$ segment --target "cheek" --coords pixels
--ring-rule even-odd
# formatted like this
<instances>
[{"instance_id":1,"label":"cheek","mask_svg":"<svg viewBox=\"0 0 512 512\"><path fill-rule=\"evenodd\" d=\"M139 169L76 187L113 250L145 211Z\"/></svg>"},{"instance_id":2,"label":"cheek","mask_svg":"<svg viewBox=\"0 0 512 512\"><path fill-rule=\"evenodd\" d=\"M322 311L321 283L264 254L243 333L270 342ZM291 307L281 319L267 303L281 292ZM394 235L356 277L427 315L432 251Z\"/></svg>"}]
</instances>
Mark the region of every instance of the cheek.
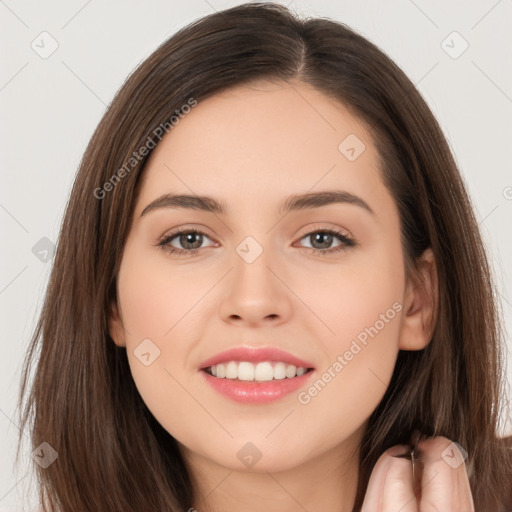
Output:
<instances>
[{"instance_id":1,"label":"cheek","mask_svg":"<svg viewBox=\"0 0 512 512\"><path fill-rule=\"evenodd\" d=\"M190 386L189 379L194 377L190 370L190 353L201 336L201 330L206 319L205 310L206 305L212 306L208 293L226 270L203 268L199 273L193 265L176 263L176 259L169 261L162 252L140 247L127 241L118 279L119 299L123 320L127 334L126 345L128 359L133 379L142 398L155 417L170 431L182 431L190 420L188 414L191 410L197 417L204 413L186 391ZM145 365L139 356L149 352L150 365Z\"/></svg>"},{"instance_id":2,"label":"cheek","mask_svg":"<svg viewBox=\"0 0 512 512\"><path fill-rule=\"evenodd\" d=\"M391 249L372 252L366 256L357 258L357 264L347 266L347 272L340 272L339 276L331 281L326 314L329 313L331 334L322 336L322 343L327 356L325 364L319 371L318 379L298 397L311 418L321 414L331 423L332 429L325 433L332 436L332 443L342 430L353 430L368 418L381 400L390 382L398 353L398 344L403 304L404 279L401 252Z\"/></svg>"},{"instance_id":3,"label":"cheek","mask_svg":"<svg viewBox=\"0 0 512 512\"><path fill-rule=\"evenodd\" d=\"M366 297L360 296L349 301L343 299L345 308L340 313L334 328L336 335L323 337L323 343L327 358L325 365L318 369L317 378L306 388L298 394L297 400L302 411L300 417L306 422L303 427L310 430L313 437L319 417L325 426L322 430L322 439L319 443L324 447L334 446L341 438L346 438L364 424L380 402L389 385L398 353L398 339L402 309L401 303L384 294L380 297L374 289L372 294Z\"/></svg>"},{"instance_id":4,"label":"cheek","mask_svg":"<svg viewBox=\"0 0 512 512\"><path fill-rule=\"evenodd\" d=\"M351 341L358 337L364 344L365 336L369 337L368 328L376 335L374 325L377 329L379 342L374 350L377 352L398 343L400 316L398 310L403 299L405 284L405 280L401 249L393 244L386 245L381 243L375 245L369 250L353 252L336 267L329 266L317 267L301 282L301 289L311 307L328 326L331 334L323 335L324 344L331 356L349 348ZM314 286L307 287L308 279L314 280Z\"/></svg>"},{"instance_id":5,"label":"cheek","mask_svg":"<svg viewBox=\"0 0 512 512\"><path fill-rule=\"evenodd\" d=\"M206 293L211 284L200 280L184 266L182 267L171 264L160 254L139 250L135 247L131 248L127 246L119 277L119 292L124 322L132 340L149 338L162 341L173 336L179 329L181 324L186 323L194 314L194 308Z\"/></svg>"},{"instance_id":6,"label":"cheek","mask_svg":"<svg viewBox=\"0 0 512 512\"><path fill-rule=\"evenodd\" d=\"M126 346L128 361L135 385L145 404L159 422L170 432L186 432L190 427L190 418L200 416L201 412L183 386L186 360L190 348L187 343L191 335L189 327L194 315L194 306L205 292L206 285L202 286L188 282L179 271L170 272L171 266L162 258L152 260L151 254L140 252L127 244L127 249L120 269L118 287L123 319L127 331Z\"/></svg>"}]
</instances>

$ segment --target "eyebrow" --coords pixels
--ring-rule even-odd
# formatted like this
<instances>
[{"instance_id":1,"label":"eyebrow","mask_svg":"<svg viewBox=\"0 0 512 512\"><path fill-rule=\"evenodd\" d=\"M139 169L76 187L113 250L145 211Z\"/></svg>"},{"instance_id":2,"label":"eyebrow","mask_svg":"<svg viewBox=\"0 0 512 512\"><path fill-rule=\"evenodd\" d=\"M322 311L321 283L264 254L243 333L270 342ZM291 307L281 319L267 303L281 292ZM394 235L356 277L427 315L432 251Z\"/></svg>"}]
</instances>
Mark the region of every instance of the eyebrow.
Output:
<instances>
[{"instance_id":1,"label":"eyebrow","mask_svg":"<svg viewBox=\"0 0 512 512\"><path fill-rule=\"evenodd\" d=\"M281 206L279 213L284 214L294 211L317 208L328 205L338 203L350 204L361 207L373 215L375 214L371 207L361 198L347 191L332 190L312 193L291 195ZM226 215L228 211L227 205L223 202L207 196L168 193L161 196L150 203L142 210L141 217L154 210L164 208L190 209L209 212L221 215Z\"/></svg>"}]
</instances>

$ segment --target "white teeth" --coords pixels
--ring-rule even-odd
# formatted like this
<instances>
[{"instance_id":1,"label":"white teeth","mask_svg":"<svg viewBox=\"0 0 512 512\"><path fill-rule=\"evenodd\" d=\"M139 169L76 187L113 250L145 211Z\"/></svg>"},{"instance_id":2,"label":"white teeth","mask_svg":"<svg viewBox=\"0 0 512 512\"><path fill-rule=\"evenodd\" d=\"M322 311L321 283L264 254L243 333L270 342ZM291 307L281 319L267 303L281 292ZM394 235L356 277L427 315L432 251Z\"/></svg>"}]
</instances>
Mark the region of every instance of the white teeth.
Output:
<instances>
[{"instance_id":1,"label":"white teeth","mask_svg":"<svg viewBox=\"0 0 512 512\"><path fill-rule=\"evenodd\" d=\"M260 362L256 364L250 362L240 361L242 362L230 361L226 364L219 364L209 367L208 369L212 375L218 378L237 379L244 381L262 381L281 380L287 378L292 378L306 374L307 368L299 367L281 362Z\"/></svg>"},{"instance_id":2,"label":"white teeth","mask_svg":"<svg viewBox=\"0 0 512 512\"><path fill-rule=\"evenodd\" d=\"M275 364L274 369L274 379L282 379L286 378L286 365L283 363L279 362Z\"/></svg>"},{"instance_id":3,"label":"white teeth","mask_svg":"<svg viewBox=\"0 0 512 512\"><path fill-rule=\"evenodd\" d=\"M262 381L269 381L273 379L274 375L273 368L270 362L261 362L256 365L255 372L255 380Z\"/></svg>"},{"instance_id":4,"label":"white teeth","mask_svg":"<svg viewBox=\"0 0 512 512\"><path fill-rule=\"evenodd\" d=\"M232 361L226 365L225 377L227 378L231 378L232 379L237 377L238 375L238 368L236 362Z\"/></svg>"},{"instance_id":5,"label":"white teeth","mask_svg":"<svg viewBox=\"0 0 512 512\"><path fill-rule=\"evenodd\" d=\"M216 377L220 378L224 378L226 376L225 369L225 365L223 364L219 364L217 365L216 366Z\"/></svg>"},{"instance_id":6,"label":"white teeth","mask_svg":"<svg viewBox=\"0 0 512 512\"><path fill-rule=\"evenodd\" d=\"M246 362L241 362L237 365L234 361L229 363L234 365L234 374L231 378L238 378L239 380L250 381L254 380L255 374L255 367L252 363Z\"/></svg>"},{"instance_id":7,"label":"white teeth","mask_svg":"<svg viewBox=\"0 0 512 512\"><path fill-rule=\"evenodd\" d=\"M286 368L286 377L288 378L292 378L296 376L296 371L297 369L295 365L287 365Z\"/></svg>"}]
</instances>

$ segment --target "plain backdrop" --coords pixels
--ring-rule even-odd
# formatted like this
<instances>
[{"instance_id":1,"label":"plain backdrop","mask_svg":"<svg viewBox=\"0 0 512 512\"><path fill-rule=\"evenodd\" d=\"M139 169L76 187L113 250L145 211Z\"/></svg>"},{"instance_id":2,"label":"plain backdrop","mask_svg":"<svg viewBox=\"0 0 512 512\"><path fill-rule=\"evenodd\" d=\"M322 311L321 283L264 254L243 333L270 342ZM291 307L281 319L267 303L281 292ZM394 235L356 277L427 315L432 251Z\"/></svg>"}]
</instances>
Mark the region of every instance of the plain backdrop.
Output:
<instances>
[{"instance_id":1,"label":"plain backdrop","mask_svg":"<svg viewBox=\"0 0 512 512\"><path fill-rule=\"evenodd\" d=\"M183 26L204 15L242 3L235 1L196 0L190 1L52 0L47 2L0 0L0 33L2 53L0 74L1 166L0 210L1 249L0 296L1 332L0 374L0 512L30 510L35 503L35 495L25 495L32 476L27 468L31 455L26 441L25 466L16 470L13 464L18 430L15 413L21 365L41 305L52 262L52 247L57 238L64 208L80 160L88 141L107 106L129 73L166 39ZM511 170L512 116L512 4L511 0L437 1L416 0L312 1L282 1L301 14L328 17L348 24L383 49L412 79L439 120L469 188L494 269L507 333L511 332L512 276L512 174ZM508 334L508 397L512 380L511 342ZM512 434L510 421L503 432Z\"/></svg>"}]
</instances>

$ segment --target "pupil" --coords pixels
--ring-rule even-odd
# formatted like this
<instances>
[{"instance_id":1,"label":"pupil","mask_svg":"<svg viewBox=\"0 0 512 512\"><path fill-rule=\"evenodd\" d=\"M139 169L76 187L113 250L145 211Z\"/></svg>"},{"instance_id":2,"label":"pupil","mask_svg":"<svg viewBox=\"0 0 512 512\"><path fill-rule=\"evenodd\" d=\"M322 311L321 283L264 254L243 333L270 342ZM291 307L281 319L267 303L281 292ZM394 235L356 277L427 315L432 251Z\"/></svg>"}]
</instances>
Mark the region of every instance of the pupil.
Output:
<instances>
[{"instance_id":1,"label":"pupil","mask_svg":"<svg viewBox=\"0 0 512 512\"><path fill-rule=\"evenodd\" d=\"M193 238L195 237L199 237L203 236L197 233L187 233L189 234L182 235L182 245L186 246L187 243L192 243L190 244L194 245ZM192 249L201 247L201 241L199 241L198 245L196 241L196 244L194 244L198 247L192 247ZM185 243L183 244L183 237L185 239Z\"/></svg>"},{"instance_id":2,"label":"pupil","mask_svg":"<svg viewBox=\"0 0 512 512\"><path fill-rule=\"evenodd\" d=\"M326 243L325 239L323 243L325 247L321 247L323 248L329 247L331 241L332 243L332 235L327 233L318 233L314 236L318 237L316 238L320 237L320 243L322 243L322 239L323 237L327 237L327 241Z\"/></svg>"}]
</instances>

